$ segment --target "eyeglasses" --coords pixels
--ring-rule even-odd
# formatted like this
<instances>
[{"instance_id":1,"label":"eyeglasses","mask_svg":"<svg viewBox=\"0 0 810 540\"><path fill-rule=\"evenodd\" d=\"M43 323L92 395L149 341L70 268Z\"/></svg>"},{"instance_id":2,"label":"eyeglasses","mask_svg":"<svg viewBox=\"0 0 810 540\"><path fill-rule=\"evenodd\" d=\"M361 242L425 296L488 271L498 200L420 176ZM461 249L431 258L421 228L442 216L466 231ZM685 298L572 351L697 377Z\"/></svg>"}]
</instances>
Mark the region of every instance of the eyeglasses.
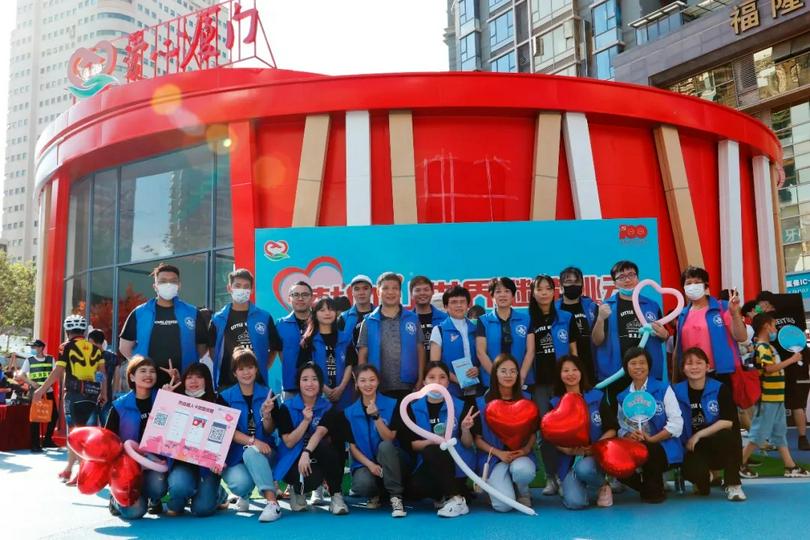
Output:
<instances>
[{"instance_id":1,"label":"eyeglasses","mask_svg":"<svg viewBox=\"0 0 810 540\"><path fill-rule=\"evenodd\" d=\"M303 292L301 293L297 292L295 293L290 293L290 297L294 299L304 299L308 298L312 296L312 294L308 292Z\"/></svg>"},{"instance_id":2,"label":"eyeglasses","mask_svg":"<svg viewBox=\"0 0 810 540\"><path fill-rule=\"evenodd\" d=\"M618 282L621 281L629 281L638 277L637 273L633 272L627 272L629 273L621 274L616 276L614 281Z\"/></svg>"},{"instance_id":3,"label":"eyeglasses","mask_svg":"<svg viewBox=\"0 0 810 540\"><path fill-rule=\"evenodd\" d=\"M499 369L495 372L500 375L517 375L518 373L519 372L515 369Z\"/></svg>"}]
</instances>

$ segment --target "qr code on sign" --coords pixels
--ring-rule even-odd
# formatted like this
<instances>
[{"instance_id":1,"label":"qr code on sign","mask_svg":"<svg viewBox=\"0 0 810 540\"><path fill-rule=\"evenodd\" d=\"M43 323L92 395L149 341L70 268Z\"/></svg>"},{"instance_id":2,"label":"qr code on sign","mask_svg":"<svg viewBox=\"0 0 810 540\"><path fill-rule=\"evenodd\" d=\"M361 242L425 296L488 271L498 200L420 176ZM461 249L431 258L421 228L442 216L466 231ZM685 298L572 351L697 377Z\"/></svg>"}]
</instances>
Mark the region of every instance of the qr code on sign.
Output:
<instances>
[{"instance_id":1,"label":"qr code on sign","mask_svg":"<svg viewBox=\"0 0 810 540\"><path fill-rule=\"evenodd\" d=\"M165 426L167 422L169 416L165 413L157 413L155 417L154 424L158 426Z\"/></svg>"},{"instance_id":2,"label":"qr code on sign","mask_svg":"<svg viewBox=\"0 0 810 540\"><path fill-rule=\"evenodd\" d=\"M227 425L215 422L212 426L208 439L209 441L217 443L222 443L225 436Z\"/></svg>"}]
</instances>

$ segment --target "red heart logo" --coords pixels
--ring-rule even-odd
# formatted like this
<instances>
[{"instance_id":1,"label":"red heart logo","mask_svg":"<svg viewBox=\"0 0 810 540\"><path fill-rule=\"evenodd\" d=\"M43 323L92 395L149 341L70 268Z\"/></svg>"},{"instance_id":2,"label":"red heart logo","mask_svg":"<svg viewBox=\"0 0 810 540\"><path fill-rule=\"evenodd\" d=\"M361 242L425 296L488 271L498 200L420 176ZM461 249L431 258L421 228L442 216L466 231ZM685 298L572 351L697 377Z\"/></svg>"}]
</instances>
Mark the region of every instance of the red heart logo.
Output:
<instances>
[{"instance_id":1,"label":"red heart logo","mask_svg":"<svg viewBox=\"0 0 810 540\"><path fill-rule=\"evenodd\" d=\"M648 458L648 450L646 446L639 442L623 438L602 439L591 446L592 452L597 462L604 471L617 478L626 478L632 475L636 469L645 463Z\"/></svg>"},{"instance_id":2,"label":"red heart logo","mask_svg":"<svg viewBox=\"0 0 810 540\"><path fill-rule=\"evenodd\" d=\"M273 281L273 288L277 301L286 308L291 309L287 299L288 292L293 283L303 280L310 284L313 289L313 302L324 296L339 296L343 294L343 272L339 261L333 257L324 256L316 258L309 263L305 269L291 266L283 269L277 273ZM338 290L336 295L331 294L336 286Z\"/></svg>"},{"instance_id":3,"label":"red heart logo","mask_svg":"<svg viewBox=\"0 0 810 540\"><path fill-rule=\"evenodd\" d=\"M533 401L526 399L511 402L499 399L489 401L485 408L486 422L490 428L509 449L516 450L522 447L526 442L531 434L535 432L538 426L539 412L537 406Z\"/></svg>"},{"instance_id":4,"label":"red heart logo","mask_svg":"<svg viewBox=\"0 0 810 540\"><path fill-rule=\"evenodd\" d=\"M545 415L541 422L541 429L544 440L561 447L581 447L589 445L589 415L587 405L583 397L576 393L566 393L561 399L557 407Z\"/></svg>"}]
</instances>

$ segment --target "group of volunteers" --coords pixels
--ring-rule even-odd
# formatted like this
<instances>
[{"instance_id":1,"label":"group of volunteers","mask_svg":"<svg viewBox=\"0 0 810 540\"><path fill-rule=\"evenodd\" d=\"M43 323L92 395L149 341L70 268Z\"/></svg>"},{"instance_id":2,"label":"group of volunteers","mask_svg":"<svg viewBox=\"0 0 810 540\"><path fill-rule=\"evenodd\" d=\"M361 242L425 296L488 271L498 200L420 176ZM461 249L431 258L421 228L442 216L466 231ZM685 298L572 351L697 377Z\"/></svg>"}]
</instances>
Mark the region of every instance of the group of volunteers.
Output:
<instances>
[{"instance_id":1,"label":"group of volunteers","mask_svg":"<svg viewBox=\"0 0 810 540\"><path fill-rule=\"evenodd\" d=\"M421 428L442 435L452 422L460 457L495 489L528 507L533 505L530 487L541 465L547 479L542 495L559 495L566 508L611 507L614 493L630 486L649 504L666 500L664 475L676 467L698 495L709 495L711 487L723 485L729 501L744 501L741 478L754 477L752 451L771 445L779 449L787 477L810 476L792 460L786 438L784 369L801 361L799 353L781 357L774 342L777 321L766 296L743 306L735 293L726 301L710 296L708 272L689 266L680 278L688 303L672 328L638 322L631 297L641 270L631 261L619 261L609 270L617 291L602 303L583 296L583 273L576 267L563 268L557 279L539 274L531 283L528 311L515 309L516 284L510 277L492 278L488 289L494 308L481 314L467 289L455 285L442 292L441 309L432 304L435 289L429 278L417 275L408 281L411 310L402 305L403 278L395 273L384 273L375 281L361 274L350 281L352 306L341 313L333 298L313 299L312 286L301 280L288 289L289 314L276 320L251 301L255 277L245 268L229 273L227 289L232 301L208 319L202 311L180 299L180 270L164 263L153 270L155 297L131 311L120 334L119 351L128 361L125 377L131 391L114 401L105 425L125 440L140 441L158 388L233 407L241 412L224 468L213 470L175 460L166 474L145 470L141 499L127 508L110 499L110 511L128 520L150 513L209 515L234 503L239 511L249 511L254 487L265 501L259 520L272 522L282 516L279 499L288 498L292 512L305 511L312 500L329 498L329 512L338 515L350 512L343 496L344 466L350 471L352 495L367 499L366 509L389 506L393 517L407 516L404 501L433 500L439 517L467 515L471 498L479 496L447 451L407 429L398 407L404 397L431 382L446 387L454 398L455 422L448 421L448 407L440 393L431 392L407 405L410 419ZM567 393L581 394L587 404L590 442L620 436L645 444L649 458L633 475L620 480L608 476L594 457L591 447L559 447L544 441L539 429L517 444L507 445L488 424L487 405L492 401L533 400L542 416L555 409ZM96 340L86 340L87 321L78 314L65 319L66 340L48 377L38 374L35 399L41 399L63 375L72 426L88 425L97 402L107 401L105 358ZM740 352L752 347L761 379L761 398L751 411L749 444L743 448L739 410L732 391L732 374L744 368ZM646 391L656 400L656 414L643 425L629 422L619 405L633 391ZM648 322L662 319L659 303L642 295L638 302ZM267 387L272 362L281 362L282 391L277 395ZM623 368L624 376L598 390L596 386ZM62 480L70 481L76 457L72 453ZM502 513L512 508L492 497L491 508ZM651 333L643 349L638 346L644 332ZM753 344L749 338L747 323L753 328Z\"/></svg>"}]
</instances>

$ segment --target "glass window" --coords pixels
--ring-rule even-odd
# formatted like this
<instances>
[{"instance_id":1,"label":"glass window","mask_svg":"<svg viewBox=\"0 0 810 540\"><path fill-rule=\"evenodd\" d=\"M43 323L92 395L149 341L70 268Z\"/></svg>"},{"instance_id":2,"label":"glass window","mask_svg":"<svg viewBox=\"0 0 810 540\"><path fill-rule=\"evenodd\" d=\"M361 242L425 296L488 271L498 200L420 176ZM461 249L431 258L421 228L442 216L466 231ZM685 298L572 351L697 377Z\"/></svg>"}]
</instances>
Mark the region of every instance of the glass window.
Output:
<instances>
[{"instance_id":1,"label":"glass window","mask_svg":"<svg viewBox=\"0 0 810 540\"><path fill-rule=\"evenodd\" d=\"M92 227L91 266L96 267L114 264L115 211L117 196L117 169L96 173L93 182L93 207L92 211L93 219Z\"/></svg>"},{"instance_id":2,"label":"glass window","mask_svg":"<svg viewBox=\"0 0 810 540\"><path fill-rule=\"evenodd\" d=\"M801 244L785 245L784 247L785 263L785 271L789 273L792 272L803 271L805 270L803 253Z\"/></svg>"},{"instance_id":3,"label":"glass window","mask_svg":"<svg viewBox=\"0 0 810 540\"><path fill-rule=\"evenodd\" d=\"M215 246L225 246L233 244L233 235L231 197L230 160L230 156L228 152L216 155L216 193L215 210L216 216L215 225L216 231Z\"/></svg>"},{"instance_id":4,"label":"glass window","mask_svg":"<svg viewBox=\"0 0 810 540\"><path fill-rule=\"evenodd\" d=\"M496 72L517 72L516 59L516 51L512 51L507 54L500 57L492 62L491 63L491 71Z\"/></svg>"},{"instance_id":5,"label":"glass window","mask_svg":"<svg viewBox=\"0 0 810 540\"><path fill-rule=\"evenodd\" d=\"M211 246L211 198L213 185L212 156L207 144L122 167L121 179L119 245L119 263L159 257L206 248Z\"/></svg>"},{"instance_id":6,"label":"glass window","mask_svg":"<svg viewBox=\"0 0 810 540\"><path fill-rule=\"evenodd\" d=\"M618 14L618 7L615 0L610 0L593 8L592 12L594 40L594 46L596 50L603 49L611 44L620 40L619 29L621 24ZM608 77L598 77L602 79Z\"/></svg>"},{"instance_id":7,"label":"glass window","mask_svg":"<svg viewBox=\"0 0 810 540\"><path fill-rule=\"evenodd\" d=\"M490 33L490 48L493 50L498 47L504 45L511 40L514 34L513 16L513 12L510 10L489 23Z\"/></svg>"},{"instance_id":8,"label":"glass window","mask_svg":"<svg viewBox=\"0 0 810 540\"><path fill-rule=\"evenodd\" d=\"M671 87L670 90L684 94L691 95L731 107L737 107L737 97L733 71L731 65L724 65L680 81Z\"/></svg>"},{"instance_id":9,"label":"glass window","mask_svg":"<svg viewBox=\"0 0 810 540\"><path fill-rule=\"evenodd\" d=\"M227 291L228 278L228 274L235 269L235 262L233 250L216 251L214 263L214 274L212 278L213 291L212 296L213 300L212 305L212 311L216 312L230 302L231 298Z\"/></svg>"},{"instance_id":10,"label":"glass window","mask_svg":"<svg viewBox=\"0 0 810 540\"><path fill-rule=\"evenodd\" d=\"M669 15L660 17L641 26L636 29L636 40L639 45L649 41L653 41L671 32L680 27L683 23L682 13L678 12L674 12Z\"/></svg>"},{"instance_id":11,"label":"glass window","mask_svg":"<svg viewBox=\"0 0 810 540\"><path fill-rule=\"evenodd\" d=\"M499 7L506 4L509 0L488 0L488 5L490 12Z\"/></svg>"},{"instance_id":12,"label":"glass window","mask_svg":"<svg viewBox=\"0 0 810 540\"><path fill-rule=\"evenodd\" d=\"M560 15L565 11L571 11L572 4L572 0L531 0L531 17L533 26L537 26L551 20L556 16Z\"/></svg>"},{"instance_id":13,"label":"glass window","mask_svg":"<svg viewBox=\"0 0 810 540\"><path fill-rule=\"evenodd\" d=\"M458 12L459 24L462 25L472 20L476 17L475 8L476 10L476 0L458 0L457 5Z\"/></svg>"},{"instance_id":14,"label":"glass window","mask_svg":"<svg viewBox=\"0 0 810 540\"><path fill-rule=\"evenodd\" d=\"M614 76L614 69L612 63L613 58L618 54L618 46L614 46L595 54L596 72L596 78L607 80L612 80Z\"/></svg>"},{"instance_id":15,"label":"glass window","mask_svg":"<svg viewBox=\"0 0 810 540\"><path fill-rule=\"evenodd\" d=\"M788 244L802 242L800 226L800 218L789 218L782 220L782 230L783 244L787 245Z\"/></svg>"},{"instance_id":16,"label":"glass window","mask_svg":"<svg viewBox=\"0 0 810 540\"><path fill-rule=\"evenodd\" d=\"M90 178L78 180L71 188L69 204L68 238L66 256L66 276L70 276L87 269L88 263L90 204Z\"/></svg>"},{"instance_id":17,"label":"glass window","mask_svg":"<svg viewBox=\"0 0 810 540\"><path fill-rule=\"evenodd\" d=\"M573 26L573 21L568 21L535 38L536 69L541 69L560 62L573 54L575 45Z\"/></svg>"},{"instance_id":18,"label":"glass window","mask_svg":"<svg viewBox=\"0 0 810 540\"><path fill-rule=\"evenodd\" d=\"M459 40L459 56L461 63L461 71L470 71L478 68L477 59L477 33L473 32L463 37Z\"/></svg>"},{"instance_id":19,"label":"glass window","mask_svg":"<svg viewBox=\"0 0 810 540\"><path fill-rule=\"evenodd\" d=\"M65 283L65 292L64 315L65 317L70 314L77 314L87 316L86 296L87 288L87 274L83 274L72 279L68 279Z\"/></svg>"},{"instance_id":20,"label":"glass window","mask_svg":"<svg viewBox=\"0 0 810 540\"><path fill-rule=\"evenodd\" d=\"M113 328L114 309L115 301L113 285L114 269L111 268L107 269L90 272L90 293L89 324L95 328L103 331L109 343L114 343ZM126 318L128 313L118 315Z\"/></svg>"}]
</instances>

